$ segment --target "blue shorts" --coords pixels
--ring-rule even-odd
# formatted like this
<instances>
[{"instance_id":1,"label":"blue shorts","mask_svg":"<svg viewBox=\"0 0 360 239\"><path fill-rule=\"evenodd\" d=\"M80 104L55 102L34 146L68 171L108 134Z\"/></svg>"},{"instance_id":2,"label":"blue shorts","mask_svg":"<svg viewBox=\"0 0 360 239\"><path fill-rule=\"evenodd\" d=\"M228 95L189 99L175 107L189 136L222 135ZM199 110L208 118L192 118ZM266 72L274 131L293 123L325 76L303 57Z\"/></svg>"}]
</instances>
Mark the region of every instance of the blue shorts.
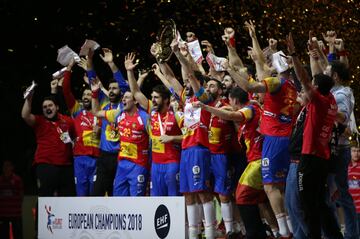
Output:
<instances>
[{"instance_id":1,"label":"blue shorts","mask_svg":"<svg viewBox=\"0 0 360 239\"><path fill-rule=\"evenodd\" d=\"M152 163L151 172L151 181L150 186L151 192L151 196L179 196L179 163L170 163L164 164Z\"/></svg>"},{"instance_id":2,"label":"blue shorts","mask_svg":"<svg viewBox=\"0 0 360 239\"><path fill-rule=\"evenodd\" d=\"M94 181L94 177L96 173L96 157L88 156L75 156L74 159L74 174L75 178L76 192L77 196L88 196L92 193L93 189Z\"/></svg>"},{"instance_id":3,"label":"blue shorts","mask_svg":"<svg viewBox=\"0 0 360 239\"><path fill-rule=\"evenodd\" d=\"M211 161L210 166L211 180L213 183L213 190L217 193L225 196L230 194L231 192L231 173L229 167L229 162L228 158L226 154L211 154Z\"/></svg>"},{"instance_id":4,"label":"blue shorts","mask_svg":"<svg viewBox=\"0 0 360 239\"><path fill-rule=\"evenodd\" d=\"M182 150L181 156L180 167L180 192L185 193L195 192L202 191L209 191L210 187L210 161L211 157L209 149L205 147L201 146L194 146L189 148Z\"/></svg>"},{"instance_id":5,"label":"blue shorts","mask_svg":"<svg viewBox=\"0 0 360 239\"><path fill-rule=\"evenodd\" d=\"M289 146L289 137L267 136L265 134L264 139L262 153L262 166L261 168L262 172L263 184L285 183L290 163L290 158L288 146Z\"/></svg>"},{"instance_id":6,"label":"blue shorts","mask_svg":"<svg viewBox=\"0 0 360 239\"><path fill-rule=\"evenodd\" d=\"M145 168L126 159L121 159L123 160L118 161L118 164L113 187L113 196L144 196L146 192L147 181L148 177L148 170Z\"/></svg>"}]
</instances>

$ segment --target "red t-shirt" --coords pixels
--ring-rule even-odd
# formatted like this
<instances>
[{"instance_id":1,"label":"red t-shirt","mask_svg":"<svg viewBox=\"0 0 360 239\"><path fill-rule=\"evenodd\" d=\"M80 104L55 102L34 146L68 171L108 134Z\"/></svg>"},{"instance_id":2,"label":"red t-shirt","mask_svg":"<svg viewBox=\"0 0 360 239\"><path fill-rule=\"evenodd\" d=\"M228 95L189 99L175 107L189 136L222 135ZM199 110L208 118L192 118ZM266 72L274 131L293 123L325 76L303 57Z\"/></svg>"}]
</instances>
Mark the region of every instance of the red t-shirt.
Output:
<instances>
[{"instance_id":1,"label":"red t-shirt","mask_svg":"<svg viewBox=\"0 0 360 239\"><path fill-rule=\"evenodd\" d=\"M354 203L356 207L356 211L359 215L360 211L360 164L358 163L350 163L349 167L348 168L348 179L349 191L352 197L353 197Z\"/></svg>"},{"instance_id":2,"label":"red t-shirt","mask_svg":"<svg viewBox=\"0 0 360 239\"><path fill-rule=\"evenodd\" d=\"M183 135L180 128L182 123L182 117L176 113L171 110L167 111L166 113L161 115L156 111L152 109L152 105L150 100L148 107L150 115L150 134L152 145L152 161L156 163L163 164L176 162L180 162L181 152L181 144L179 143L169 142L164 144L159 141L161 135L163 134L171 136L178 135Z\"/></svg>"},{"instance_id":3,"label":"red t-shirt","mask_svg":"<svg viewBox=\"0 0 360 239\"><path fill-rule=\"evenodd\" d=\"M14 174L7 178L3 177L5 176L0 176L0 218L4 218L21 217L22 215L22 210L23 188L23 184L21 178Z\"/></svg>"},{"instance_id":4,"label":"red t-shirt","mask_svg":"<svg viewBox=\"0 0 360 239\"><path fill-rule=\"evenodd\" d=\"M183 131L182 150L190 147L195 146L201 145L209 149L208 125L209 126L211 114L205 110L198 108L193 108L192 103L199 100L194 96L185 100L184 115L184 122L182 130Z\"/></svg>"},{"instance_id":5,"label":"red t-shirt","mask_svg":"<svg viewBox=\"0 0 360 239\"><path fill-rule=\"evenodd\" d=\"M232 126L232 122L225 120L213 115L212 114L210 118L209 129L209 149L211 153L216 154L223 154L228 153L231 145L231 140L233 128ZM220 101L211 103L208 105L218 108L220 108L228 104L225 101L221 100Z\"/></svg>"},{"instance_id":6,"label":"red t-shirt","mask_svg":"<svg viewBox=\"0 0 360 239\"><path fill-rule=\"evenodd\" d=\"M34 159L34 164L44 163L56 165L72 165L72 146L71 142L67 143L63 143L64 136L67 132L70 136L74 136L73 120L69 117L64 115L58 114L58 119L54 122L47 120L44 116L40 115L35 115L35 124L33 127L35 134L37 143L37 147Z\"/></svg>"},{"instance_id":7,"label":"red t-shirt","mask_svg":"<svg viewBox=\"0 0 360 239\"><path fill-rule=\"evenodd\" d=\"M259 124L261 113L261 108L256 104L249 104L238 111L242 113L245 120L243 124L239 127L238 134L238 138L240 143L241 137L243 137L245 142L246 148L246 154L248 162L254 161L262 158L262 151L263 137L259 130Z\"/></svg>"},{"instance_id":8,"label":"red t-shirt","mask_svg":"<svg viewBox=\"0 0 360 239\"><path fill-rule=\"evenodd\" d=\"M149 138L145 124L142 120L137 110L131 117L127 112L123 112L118 116L119 110L107 110L105 116L105 117L109 122L113 122L117 121L120 137L120 149L118 158L119 160L126 159L146 168L149 168L148 156L149 142Z\"/></svg>"},{"instance_id":9,"label":"red t-shirt","mask_svg":"<svg viewBox=\"0 0 360 239\"><path fill-rule=\"evenodd\" d=\"M266 87L266 92L264 98L263 113L262 115L260 127L262 134L270 136L290 136L295 117L294 116L294 107L297 103L296 102L297 94L296 89L292 82L288 80L273 77L269 77L264 80Z\"/></svg>"},{"instance_id":10,"label":"red t-shirt","mask_svg":"<svg viewBox=\"0 0 360 239\"><path fill-rule=\"evenodd\" d=\"M326 96L321 95L317 90L313 89L312 99L307 105L307 114L305 120L303 139L302 154L308 154L316 156L325 159L330 159L330 151L329 142L332 134L332 130L334 125L337 112L337 107L336 102L332 94L330 93Z\"/></svg>"}]
</instances>

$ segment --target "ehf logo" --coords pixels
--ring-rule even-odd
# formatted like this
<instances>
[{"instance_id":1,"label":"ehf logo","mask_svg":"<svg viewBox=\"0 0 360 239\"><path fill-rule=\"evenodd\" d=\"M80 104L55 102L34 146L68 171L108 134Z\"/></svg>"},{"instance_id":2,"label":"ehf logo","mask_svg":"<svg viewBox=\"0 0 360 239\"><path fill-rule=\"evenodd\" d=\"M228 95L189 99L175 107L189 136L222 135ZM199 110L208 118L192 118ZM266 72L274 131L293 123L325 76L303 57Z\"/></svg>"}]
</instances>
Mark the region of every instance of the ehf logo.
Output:
<instances>
[{"instance_id":1,"label":"ehf logo","mask_svg":"<svg viewBox=\"0 0 360 239\"><path fill-rule=\"evenodd\" d=\"M45 204L45 210L47 214L47 228L49 232L50 230L51 234L53 234L53 230L56 229L62 229L62 218L56 218L54 212L53 214L51 210L51 206L47 207Z\"/></svg>"},{"instance_id":2,"label":"ehf logo","mask_svg":"<svg viewBox=\"0 0 360 239\"><path fill-rule=\"evenodd\" d=\"M166 238L169 232L171 223L170 218L170 214L166 206L162 204L158 206L158 207L156 210L154 220L154 225L156 233L160 239L162 239Z\"/></svg>"}]
</instances>

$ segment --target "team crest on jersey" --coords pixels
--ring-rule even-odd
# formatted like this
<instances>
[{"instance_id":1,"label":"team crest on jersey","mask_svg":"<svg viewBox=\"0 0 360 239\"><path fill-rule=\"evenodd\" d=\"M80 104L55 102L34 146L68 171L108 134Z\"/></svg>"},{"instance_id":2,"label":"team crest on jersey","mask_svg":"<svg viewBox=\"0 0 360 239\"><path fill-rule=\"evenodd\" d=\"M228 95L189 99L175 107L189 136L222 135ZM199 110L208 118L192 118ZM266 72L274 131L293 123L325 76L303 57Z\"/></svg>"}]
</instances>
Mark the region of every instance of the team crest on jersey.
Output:
<instances>
[{"instance_id":1,"label":"team crest on jersey","mask_svg":"<svg viewBox=\"0 0 360 239\"><path fill-rule=\"evenodd\" d=\"M132 128L135 129L136 127L136 123L132 123Z\"/></svg>"},{"instance_id":2,"label":"team crest on jersey","mask_svg":"<svg viewBox=\"0 0 360 239\"><path fill-rule=\"evenodd\" d=\"M137 180L139 183L143 183L145 180L145 179L144 175L141 174L137 176Z\"/></svg>"},{"instance_id":3,"label":"team crest on jersey","mask_svg":"<svg viewBox=\"0 0 360 239\"><path fill-rule=\"evenodd\" d=\"M200 167L196 165L194 166L193 166L192 170L193 174L198 175L196 174L200 174Z\"/></svg>"},{"instance_id":4,"label":"team crest on jersey","mask_svg":"<svg viewBox=\"0 0 360 239\"><path fill-rule=\"evenodd\" d=\"M262 166L264 167L268 167L269 165L269 159L268 158L264 158L262 161Z\"/></svg>"}]
</instances>

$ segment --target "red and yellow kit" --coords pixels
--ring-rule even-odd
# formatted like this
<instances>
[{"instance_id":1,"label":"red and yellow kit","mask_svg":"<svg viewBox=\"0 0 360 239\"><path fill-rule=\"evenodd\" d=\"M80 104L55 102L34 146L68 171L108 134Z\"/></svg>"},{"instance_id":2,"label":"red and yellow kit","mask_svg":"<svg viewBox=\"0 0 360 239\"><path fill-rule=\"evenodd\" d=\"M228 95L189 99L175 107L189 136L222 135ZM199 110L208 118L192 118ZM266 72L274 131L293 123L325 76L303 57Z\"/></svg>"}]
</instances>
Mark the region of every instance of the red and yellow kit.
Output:
<instances>
[{"instance_id":1,"label":"red and yellow kit","mask_svg":"<svg viewBox=\"0 0 360 239\"><path fill-rule=\"evenodd\" d=\"M164 144L160 142L160 135L167 135L171 136L178 135L182 135L181 128L183 121L183 117L171 110L168 110L165 114L161 114L153 109L151 101L148 101L148 111L150 115L150 129L149 131L151 139L152 147L152 161L155 163L163 164L176 162L180 162L181 150L181 144L179 143L169 142Z\"/></svg>"},{"instance_id":2,"label":"red and yellow kit","mask_svg":"<svg viewBox=\"0 0 360 239\"><path fill-rule=\"evenodd\" d=\"M262 134L270 136L290 136L292 130L292 126L294 121L294 107L297 103L296 102L297 94L296 89L293 83L289 80L281 78L281 79L274 77L269 77L263 80L266 86L266 92L264 97L264 101L263 112L260 125L260 130Z\"/></svg>"},{"instance_id":3,"label":"red and yellow kit","mask_svg":"<svg viewBox=\"0 0 360 239\"><path fill-rule=\"evenodd\" d=\"M119 160L126 159L146 168L149 168L148 155L149 142L149 138L145 127L146 123L142 119L138 111L137 111L131 116L126 112L122 112L119 116L119 110L110 110L105 112L105 118L110 122L117 122L119 130L120 138L120 149L118 158Z\"/></svg>"}]
</instances>

